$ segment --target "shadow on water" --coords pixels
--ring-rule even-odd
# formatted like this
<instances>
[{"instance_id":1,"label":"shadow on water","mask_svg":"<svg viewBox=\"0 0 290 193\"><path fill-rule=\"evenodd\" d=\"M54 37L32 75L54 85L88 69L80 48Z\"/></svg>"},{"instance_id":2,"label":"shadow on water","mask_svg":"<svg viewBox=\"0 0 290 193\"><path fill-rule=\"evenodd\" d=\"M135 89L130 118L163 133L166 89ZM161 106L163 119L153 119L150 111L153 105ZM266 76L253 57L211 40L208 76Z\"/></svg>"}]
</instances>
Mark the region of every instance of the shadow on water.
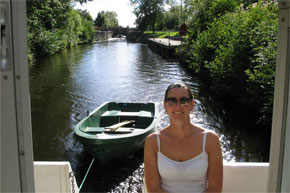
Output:
<instances>
[{"instance_id":1,"label":"shadow on water","mask_svg":"<svg viewBox=\"0 0 290 193\"><path fill-rule=\"evenodd\" d=\"M259 117L256 111L251 111L248 107L240 105L236 102L225 99L218 100L208 96L214 96L201 84L198 93L201 104L199 107L200 111L207 115L206 121L212 129L221 136L224 136L225 140L221 139L222 146L228 148L228 151L223 152L231 152L230 155L234 155L234 160L238 162L268 162L269 160L270 141L271 135L271 128L267 128L259 124ZM224 157L227 161L227 155L224 155Z\"/></svg>"},{"instance_id":2,"label":"shadow on water","mask_svg":"<svg viewBox=\"0 0 290 193\"><path fill-rule=\"evenodd\" d=\"M114 159L108 162L103 164L97 160L95 160L92 166L82 187L81 192L141 192L143 185L143 151L140 151L134 154L124 157ZM78 185L80 186L93 157L85 151L82 151L77 157L78 163L79 163L75 169L76 177Z\"/></svg>"}]
</instances>

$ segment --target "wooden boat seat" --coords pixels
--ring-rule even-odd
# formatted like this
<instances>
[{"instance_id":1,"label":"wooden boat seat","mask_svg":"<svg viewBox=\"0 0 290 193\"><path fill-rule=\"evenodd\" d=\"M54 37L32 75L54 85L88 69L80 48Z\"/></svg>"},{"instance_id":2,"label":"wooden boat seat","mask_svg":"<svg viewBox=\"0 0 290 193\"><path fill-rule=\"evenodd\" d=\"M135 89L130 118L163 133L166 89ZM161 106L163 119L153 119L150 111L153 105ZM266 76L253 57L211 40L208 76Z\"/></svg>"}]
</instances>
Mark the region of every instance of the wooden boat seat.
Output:
<instances>
[{"instance_id":1,"label":"wooden boat seat","mask_svg":"<svg viewBox=\"0 0 290 193\"><path fill-rule=\"evenodd\" d=\"M102 116L102 117L107 116L117 116L119 112L120 113L122 111L117 110L113 110L111 111L106 111Z\"/></svg>"},{"instance_id":2,"label":"wooden boat seat","mask_svg":"<svg viewBox=\"0 0 290 193\"><path fill-rule=\"evenodd\" d=\"M152 117L152 113L148 111L144 111L132 112L125 112L114 110L112 111L108 111L104 113L101 117L112 116L125 116L136 117L134 116L139 117Z\"/></svg>"},{"instance_id":3,"label":"wooden boat seat","mask_svg":"<svg viewBox=\"0 0 290 193\"><path fill-rule=\"evenodd\" d=\"M104 127L119 123L128 120L135 120L135 126L132 124L124 127L126 127L145 128L146 127L150 124L153 118L154 118L152 112L148 111L129 112L125 111L111 110L113 111L107 111L103 114L102 114L100 122L100 127Z\"/></svg>"},{"instance_id":4,"label":"wooden boat seat","mask_svg":"<svg viewBox=\"0 0 290 193\"><path fill-rule=\"evenodd\" d=\"M139 116L142 117L153 117L152 112L148 111L139 111Z\"/></svg>"},{"instance_id":5,"label":"wooden boat seat","mask_svg":"<svg viewBox=\"0 0 290 193\"><path fill-rule=\"evenodd\" d=\"M84 130L84 132L89 133L102 133L104 131L104 127L86 127Z\"/></svg>"},{"instance_id":6,"label":"wooden boat seat","mask_svg":"<svg viewBox=\"0 0 290 193\"><path fill-rule=\"evenodd\" d=\"M104 130L105 133L117 134L121 134L132 133L134 130L134 128L129 128L121 127L116 130L114 131L110 130L112 129L106 128Z\"/></svg>"}]
</instances>

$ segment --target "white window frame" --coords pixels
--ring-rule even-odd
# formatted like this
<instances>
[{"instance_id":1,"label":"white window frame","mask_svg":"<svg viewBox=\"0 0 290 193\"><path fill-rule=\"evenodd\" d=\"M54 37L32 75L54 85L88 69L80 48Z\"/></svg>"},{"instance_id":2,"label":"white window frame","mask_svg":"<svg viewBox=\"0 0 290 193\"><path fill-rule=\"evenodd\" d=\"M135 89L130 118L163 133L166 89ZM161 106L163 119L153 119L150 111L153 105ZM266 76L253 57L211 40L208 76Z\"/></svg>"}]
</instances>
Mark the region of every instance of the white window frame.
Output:
<instances>
[{"instance_id":1,"label":"white window frame","mask_svg":"<svg viewBox=\"0 0 290 193\"><path fill-rule=\"evenodd\" d=\"M1 47L0 58L1 64L0 69L1 75L0 79L1 85L1 140L1 175L0 192L34 192L34 177L33 158L32 137L29 86L27 51L26 12L26 0L1 0L0 3L1 9L0 13L1 27Z\"/></svg>"},{"instance_id":2,"label":"white window frame","mask_svg":"<svg viewBox=\"0 0 290 193\"><path fill-rule=\"evenodd\" d=\"M272 132L271 136L270 159L270 163L268 181L268 192L289 192L289 130L290 122L289 124L290 108L289 96L290 88L289 90L290 83L289 85L290 56L290 41L289 36L290 16L289 12L290 0L279 0L279 23L278 32L276 72L275 79L274 104L273 109Z\"/></svg>"}]
</instances>

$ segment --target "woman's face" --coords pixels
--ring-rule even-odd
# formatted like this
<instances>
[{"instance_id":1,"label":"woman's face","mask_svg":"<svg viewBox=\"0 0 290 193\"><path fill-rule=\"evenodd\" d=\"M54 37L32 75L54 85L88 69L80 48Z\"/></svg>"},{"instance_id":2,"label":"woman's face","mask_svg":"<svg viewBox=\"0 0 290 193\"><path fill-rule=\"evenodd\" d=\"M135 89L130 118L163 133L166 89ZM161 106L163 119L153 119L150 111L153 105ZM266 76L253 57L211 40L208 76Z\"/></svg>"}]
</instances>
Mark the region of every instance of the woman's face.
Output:
<instances>
[{"instance_id":1,"label":"woman's face","mask_svg":"<svg viewBox=\"0 0 290 193\"><path fill-rule=\"evenodd\" d=\"M190 113L193 109L194 105L194 103L193 99L189 98L189 94L187 90L186 89L181 87L182 88L173 88L169 90L165 101L164 102L164 106L166 111L170 117L170 118L177 119L181 119L188 118Z\"/></svg>"}]
</instances>

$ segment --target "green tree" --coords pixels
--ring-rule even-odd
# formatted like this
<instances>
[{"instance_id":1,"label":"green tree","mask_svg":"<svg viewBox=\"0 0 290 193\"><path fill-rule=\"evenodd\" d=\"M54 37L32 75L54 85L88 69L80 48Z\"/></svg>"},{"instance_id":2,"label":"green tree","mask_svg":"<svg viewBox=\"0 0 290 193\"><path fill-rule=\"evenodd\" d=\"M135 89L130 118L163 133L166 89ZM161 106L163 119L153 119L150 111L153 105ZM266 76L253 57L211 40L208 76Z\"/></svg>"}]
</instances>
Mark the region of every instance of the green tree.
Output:
<instances>
[{"instance_id":1,"label":"green tree","mask_svg":"<svg viewBox=\"0 0 290 193\"><path fill-rule=\"evenodd\" d=\"M93 42L95 37L94 21L92 17L88 12L87 10L77 10L81 16L82 20L82 32L79 36L81 43L86 43Z\"/></svg>"},{"instance_id":2,"label":"green tree","mask_svg":"<svg viewBox=\"0 0 290 193\"><path fill-rule=\"evenodd\" d=\"M156 23L156 29L160 30L171 29L178 29L180 22L180 15L181 9L180 11L180 6L174 5L172 6L171 6L169 10L160 14Z\"/></svg>"},{"instance_id":3,"label":"green tree","mask_svg":"<svg viewBox=\"0 0 290 193\"><path fill-rule=\"evenodd\" d=\"M260 0L240 0L240 2L243 8L248 8L246 7L253 5L251 4L256 3ZM266 0L264 0L266 1L268 0ZM269 0L270 1L272 0Z\"/></svg>"},{"instance_id":4,"label":"green tree","mask_svg":"<svg viewBox=\"0 0 290 193\"><path fill-rule=\"evenodd\" d=\"M95 26L98 26L96 27L106 29L110 28L114 28L119 26L116 12L112 11L103 11L99 12L94 22Z\"/></svg>"},{"instance_id":5,"label":"green tree","mask_svg":"<svg viewBox=\"0 0 290 193\"><path fill-rule=\"evenodd\" d=\"M183 54L187 55L187 60L189 67L199 74L200 77L207 82L208 87L218 96L223 99L230 98L258 112L260 116L260 122L268 126L271 124L274 84L276 57L278 18L278 8L276 3L264 3L261 1L255 6L250 6L246 9L237 10L233 13L229 12L214 18L210 23L207 23L207 28L197 34L196 38L188 38L185 45ZM190 25L191 30L194 31L195 25ZM192 33L187 34L192 36Z\"/></svg>"},{"instance_id":6,"label":"green tree","mask_svg":"<svg viewBox=\"0 0 290 193\"><path fill-rule=\"evenodd\" d=\"M134 7L134 14L135 14L137 18L136 20L136 24L139 29L144 30L149 26L152 28L153 32L155 32L155 25L157 21L158 16L164 11L163 7L165 3L165 1L163 0L130 0L131 5L135 6Z\"/></svg>"},{"instance_id":7,"label":"green tree","mask_svg":"<svg viewBox=\"0 0 290 193\"><path fill-rule=\"evenodd\" d=\"M83 12L75 10L70 6L72 1L68 0L42 0L38 1L32 0L27 0L27 23L28 35L27 33L28 41L28 50L30 62L35 58L38 58L47 55L51 55L59 51L64 48L71 46L77 45L78 43L89 42L93 41L94 33L93 25L93 21L87 12ZM86 0L73 0L73 2L79 1L82 2L86 2Z\"/></svg>"},{"instance_id":8,"label":"green tree","mask_svg":"<svg viewBox=\"0 0 290 193\"><path fill-rule=\"evenodd\" d=\"M221 16L227 13L228 12L233 12L239 8L239 1L237 0L184 0L184 12L189 13L193 13L190 15L192 15L189 19L190 26L192 26L190 30L191 32L190 36L192 40L193 39L197 38L198 34L207 29L208 25L216 18Z\"/></svg>"},{"instance_id":9,"label":"green tree","mask_svg":"<svg viewBox=\"0 0 290 193\"><path fill-rule=\"evenodd\" d=\"M80 15L76 10L72 9L71 9L66 13L67 17L65 23L64 28L61 29L61 33L59 34L64 45L64 47L68 47L67 46L71 47L77 45L79 41L79 37L82 33L82 19Z\"/></svg>"},{"instance_id":10,"label":"green tree","mask_svg":"<svg viewBox=\"0 0 290 193\"><path fill-rule=\"evenodd\" d=\"M28 40L28 49L30 58L36 58L40 57L44 55L50 55L60 50L63 46L61 38L55 34L60 34L62 26L64 26L67 17L67 13L70 8L70 0L64 0L62 1L58 0L54 0L40 1L28 0L27 3L27 18Z\"/></svg>"}]
</instances>

